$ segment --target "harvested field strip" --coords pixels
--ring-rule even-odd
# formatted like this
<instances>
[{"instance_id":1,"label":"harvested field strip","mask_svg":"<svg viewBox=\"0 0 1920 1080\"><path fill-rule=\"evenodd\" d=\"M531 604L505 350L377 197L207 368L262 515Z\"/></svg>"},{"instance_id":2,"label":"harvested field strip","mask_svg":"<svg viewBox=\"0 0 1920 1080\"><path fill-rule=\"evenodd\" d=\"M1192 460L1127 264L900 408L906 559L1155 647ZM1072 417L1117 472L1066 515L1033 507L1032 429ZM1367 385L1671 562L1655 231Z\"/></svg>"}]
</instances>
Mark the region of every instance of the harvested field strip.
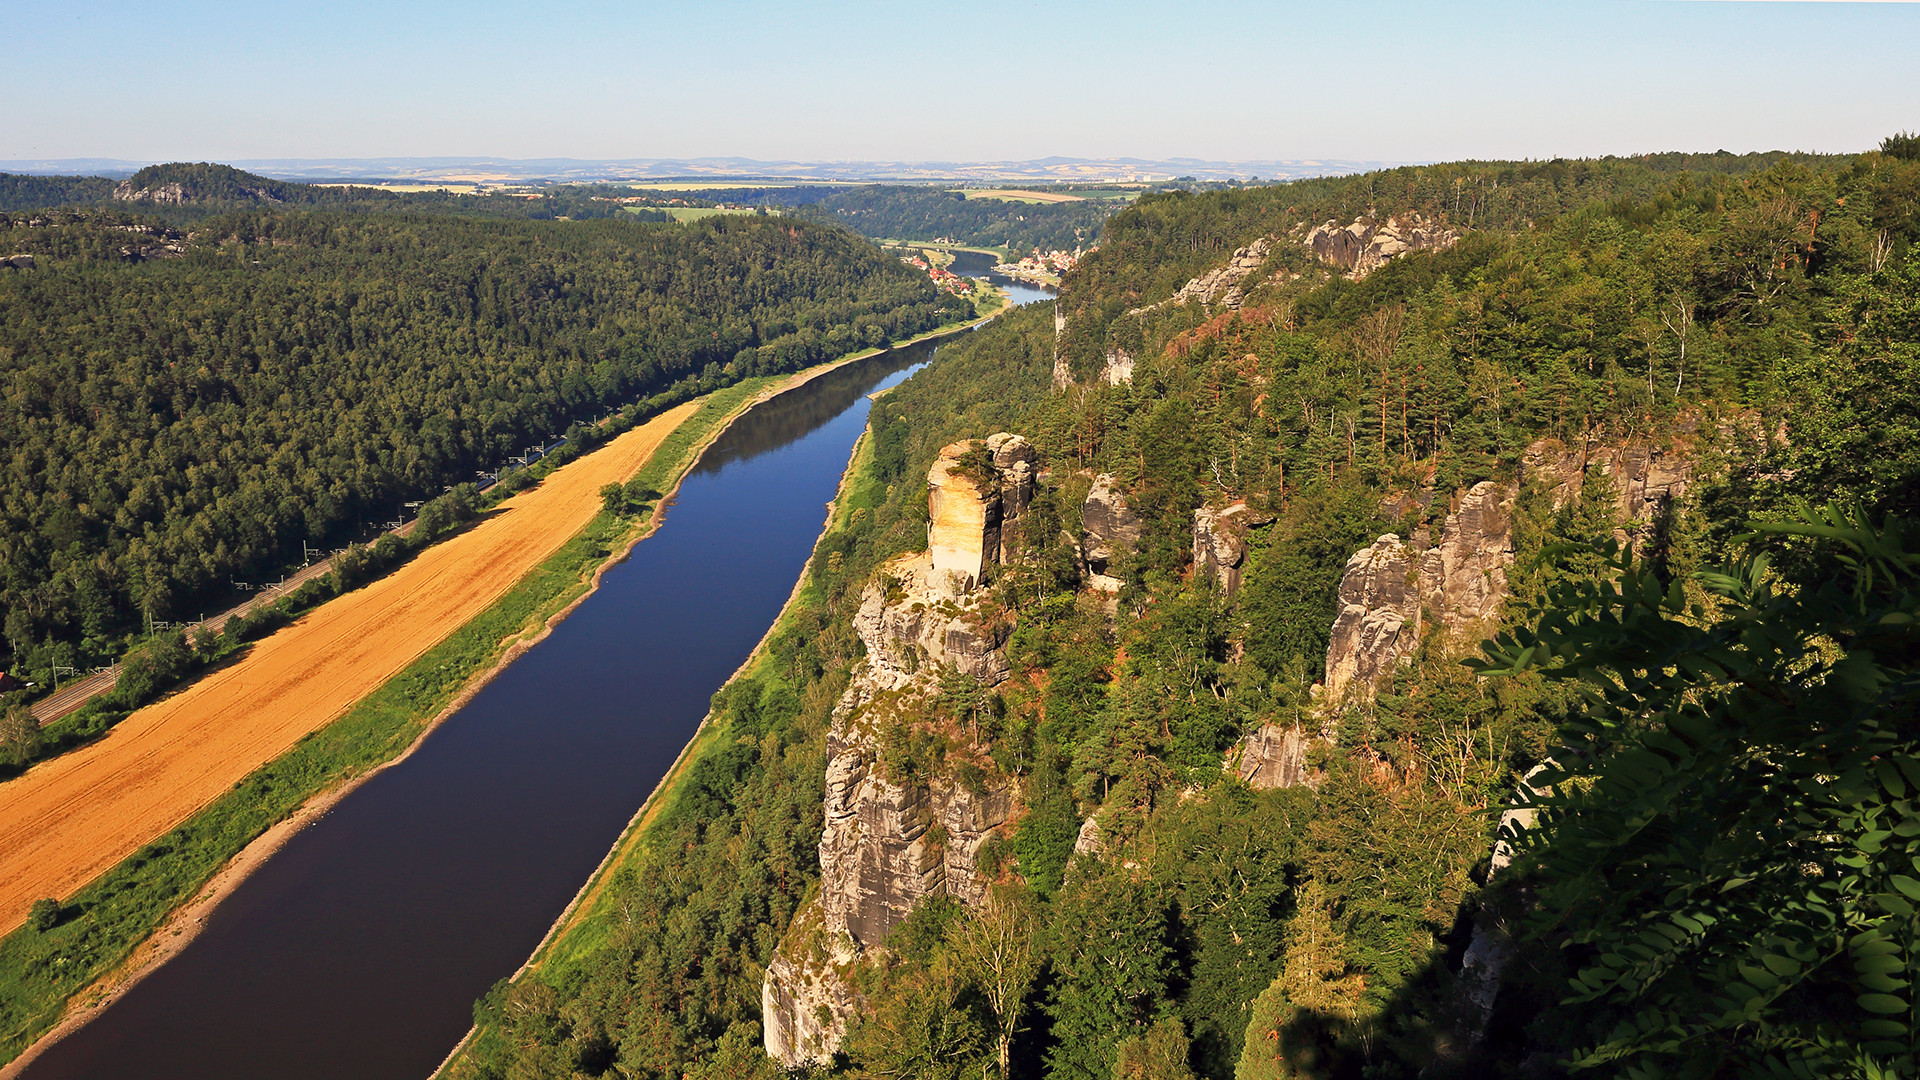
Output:
<instances>
[{"instance_id":1,"label":"harvested field strip","mask_svg":"<svg viewBox=\"0 0 1920 1080\"><path fill-rule=\"evenodd\" d=\"M284 821L320 792L334 790L403 754L435 719L456 708L456 696L476 688L475 675L496 668L512 645L527 641L589 589L593 572L650 526L597 514L559 550L475 618L423 655L329 726L309 734L167 834L140 849L66 901L61 923L43 934L22 926L0 941L0 1063L16 1058L68 1012L96 1005L157 958L164 958L190 938L222 889L238 882L232 874L208 883L235 856L255 840L272 843L269 827ZM699 411L661 438L637 475L650 486L670 489L724 424L780 379L757 377L685 406ZM208 893L180 913L170 931L154 936L170 914L203 889Z\"/></svg>"},{"instance_id":2,"label":"harvested field strip","mask_svg":"<svg viewBox=\"0 0 1920 1080\"><path fill-rule=\"evenodd\" d=\"M66 896L182 821L308 734L325 726L495 601L584 527L600 511L599 487L630 477L695 406L689 402L635 429L507 502L468 532L428 549L392 574L328 603L260 643L244 659L133 715L96 744L49 762L0 788L0 930L17 927L36 898Z\"/></svg>"}]
</instances>

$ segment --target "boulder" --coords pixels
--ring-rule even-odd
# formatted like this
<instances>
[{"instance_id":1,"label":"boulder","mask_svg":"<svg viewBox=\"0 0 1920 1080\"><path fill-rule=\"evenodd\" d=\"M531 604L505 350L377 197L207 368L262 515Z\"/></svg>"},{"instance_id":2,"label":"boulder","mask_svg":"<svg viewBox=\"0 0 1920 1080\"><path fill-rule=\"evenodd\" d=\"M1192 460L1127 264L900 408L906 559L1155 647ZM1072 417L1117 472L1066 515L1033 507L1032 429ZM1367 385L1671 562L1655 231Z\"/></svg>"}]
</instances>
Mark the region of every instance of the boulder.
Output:
<instances>
[{"instance_id":1,"label":"boulder","mask_svg":"<svg viewBox=\"0 0 1920 1080\"><path fill-rule=\"evenodd\" d=\"M35 269L36 265L35 255L27 254L19 254L4 258L0 258L0 267L27 270Z\"/></svg>"}]
</instances>

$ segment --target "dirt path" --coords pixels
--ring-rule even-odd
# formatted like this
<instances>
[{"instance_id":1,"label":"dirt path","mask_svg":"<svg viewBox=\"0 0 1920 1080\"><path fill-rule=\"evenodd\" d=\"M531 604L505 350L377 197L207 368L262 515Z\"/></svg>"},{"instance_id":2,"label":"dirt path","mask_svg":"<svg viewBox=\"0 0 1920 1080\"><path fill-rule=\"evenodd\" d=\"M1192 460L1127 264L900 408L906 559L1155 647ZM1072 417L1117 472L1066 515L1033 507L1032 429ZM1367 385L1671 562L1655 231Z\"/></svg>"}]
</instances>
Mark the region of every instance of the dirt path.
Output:
<instances>
[{"instance_id":1,"label":"dirt path","mask_svg":"<svg viewBox=\"0 0 1920 1080\"><path fill-rule=\"evenodd\" d=\"M631 477L675 428L699 407L690 401L551 474L540 486L513 497L474 529L426 550L392 574L324 605L259 643L244 659L129 717L98 742L54 759L0 786L0 934L19 926L34 899L66 896L175 826L310 732L323 727L487 607L574 536L599 512L601 486Z\"/></svg>"}]
</instances>

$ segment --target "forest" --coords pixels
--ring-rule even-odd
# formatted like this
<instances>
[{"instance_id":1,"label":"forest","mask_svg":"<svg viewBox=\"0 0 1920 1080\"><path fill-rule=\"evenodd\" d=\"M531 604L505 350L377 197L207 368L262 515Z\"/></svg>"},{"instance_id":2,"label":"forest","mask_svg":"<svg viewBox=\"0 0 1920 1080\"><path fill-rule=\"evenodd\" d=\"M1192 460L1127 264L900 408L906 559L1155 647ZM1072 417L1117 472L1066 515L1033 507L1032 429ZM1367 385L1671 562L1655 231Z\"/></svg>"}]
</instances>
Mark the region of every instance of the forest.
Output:
<instances>
[{"instance_id":1,"label":"forest","mask_svg":"<svg viewBox=\"0 0 1920 1080\"><path fill-rule=\"evenodd\" d=\"M879 735L880 766L900 782L1017 791L1019 807L974 867L990 884L972 906L935 891L842 977L862 1000L824 1076L1071 1078L1897 1076L1920 1068L1913 982L1920 959L1920 828L1909 792L1920 785L1920 546L1904 524L1920 506L1920 154L1910 137L1861 155L1673 155L1591 162L1462 163L1232 192L1154 195L1116 216L1063 288L1064 333L1042 309L1017 310L954 345L875 407L866 455L765 665L714 699L721 734L667 797L654 839L621 867L578 946L475 1006L481 1034L451 1076L776 1076L762 1048L762 976L816 898L833 707L862 656L853 617L878 566L927 542L926 470L946 443L1013 430L1037 447L1042 478L984 601L1008 626L1009 679L993 687L945 674L920 711ZM1347 560L1381 533L1438 533L1458 492L1486 479L1514 488L1509 596L1485 649L1428 632L1368 699L1339 707L1317 696ZM1682 497L1634 520L1603 482L1562 500L1530 461L1541 446L1683 448L1697 477ZM1317 260L1302 238L1318 223L1418 213L1459 230L1450 247L1406 254L1356 280ZM1092 475L1111 475L1143 523L1112 601L1089 589L1074 547ZM1235 499L1271 521L1250 535L1240 588L1230 595L1194 567L1194 512ZM1256 729L1296 724L1318 729L1309 785L1250 787L1224 761ZM1274 244L1238 307L1167 303L1182 285L1263 236ZM1507 959L1487 998L1466 954L1487 926ZM1498 832L1516 799L1538 816ZM1098 848L1075 851L1085 822L1097 822ZM1098 377L1124 351L1131 378ZM1515 861L1492 873L1498 836Z\"/></svg>"},{"instance_id":2,"label":"forest","mask_svg":"<svg viewBox=\"0 0 1920 1080\"><path fill-rule=\"evenodd\" d=\"M338 546L402 506L494 470L511 455L650 394L715 388L748 376L790 371L970 317L971 308L843 230L767 218L731 217L681 227L624 220L535 221L261 205L176 223L155 219L143 203L0 214L0 251L17 258L0 272L0 452L7 464L0 507L0 615L11 672L46 683L52 667L106 663L152 626L218 608L239 581L270 580L311 546Z\"/></svg>"},{"instance_id":3,"label":"forest","mask_svg":"<svg viewBox=\"0 0 1920 1080\"><path fill-rule=\"evenodd\" d=\"M433 214L539 220L609 218L622 213L617 199L632 194L628 189L601 185L552 185L533 192L454 193L447 191L396 191L363 185L341 186L279 181L213 163L175 163L147 166L120 184L107 178L0 174L0 212L65 208L138 206L144 215L176 226L263 205L340 211ZM665 221L656 211L640 210L636 220Z\"/></svg>"},{"instance_id":4,"label":"forest","mask_svg":"<svg viewBox=\"0 0 1920 1080\"><path fill-rule=\"evenodd\" d=\"M1088 198L1070 202L1035 204L1006 201L930 185L873 185L798 185L786 187L689 190L680 194L700 201L783 207L797 217L840 225L871 239L945 240L966 247L1002 249L1017 256L1033 250L1073 250L1094 245L1104 221L1124 204L1114 199Z\"/></svg>"}]
</instances>

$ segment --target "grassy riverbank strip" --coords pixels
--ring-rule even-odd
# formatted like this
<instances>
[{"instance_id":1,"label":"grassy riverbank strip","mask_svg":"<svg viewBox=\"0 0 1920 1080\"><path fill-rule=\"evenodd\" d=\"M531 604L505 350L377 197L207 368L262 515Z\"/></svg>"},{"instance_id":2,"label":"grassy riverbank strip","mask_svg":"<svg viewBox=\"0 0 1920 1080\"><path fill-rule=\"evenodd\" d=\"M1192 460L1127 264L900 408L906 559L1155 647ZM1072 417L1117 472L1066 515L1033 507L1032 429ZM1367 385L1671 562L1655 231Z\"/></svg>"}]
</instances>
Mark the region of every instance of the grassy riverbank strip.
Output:
<instances>
[{"instance_id":1,"label":"grassy riverbank strip","mask_svg":"<svg viewBox=\"0 0 1920 1080\"><path fill-rule=\"evenodd\" d=\"M538 638L596 585L599 572L656 527L664 499L637 521L604 512L504 596L327 727L306 737L296 748L255 771L228 793L63 901L53 926L24 925L0 941L0 1063L12 1060L65 1018L78 1019L167 955L197 928L181 906L200 908L217 873L273 828L318 803L329 803L364 776L401 757L437 722L456 709L498 669ZM670 491L732 419L777 389L882 350L869 350L800 375L754 377L710 394L695 413L668 436L635 477L637 486Z\"/></svg>"},{"instance_id":2,"label":"grassy riverbank strip","mask_svg":"<svg viewBox=\"0 0 1920 1080\"><path fill-rule=\"evenodd\" d=\"M600 864L521 969L497 985L476 1008L476 1025L436 1071L436 1078L490 1075L477 1063L494 1057L492 1042L504 1037L497 1021L502 1007L517 986L537 981L566 985L584 976L584 971L627 925L628 915L611 883L622 876L641 872L642 864L678 843L676 826L700 813L695 808L711 778L731 771L730 760L745 742L773 738L742 719L738 701L729 708L729 698L743 695L757 704L790 692L802 696L801 710L822 718L844 685L844 672L830 674L809 684L791 676L788 646L823 614L829 603L822 577L830 565L838 569L836 538L846 538L885 499L888 486L873 467L871 428L857 440L813 554L782 611L750 655L715 696L714 706ZM796 785L817 802L817 775L812 785ZM817 774L818 763L810 760L807 765Z\"/></svg>"}]
</instances>

